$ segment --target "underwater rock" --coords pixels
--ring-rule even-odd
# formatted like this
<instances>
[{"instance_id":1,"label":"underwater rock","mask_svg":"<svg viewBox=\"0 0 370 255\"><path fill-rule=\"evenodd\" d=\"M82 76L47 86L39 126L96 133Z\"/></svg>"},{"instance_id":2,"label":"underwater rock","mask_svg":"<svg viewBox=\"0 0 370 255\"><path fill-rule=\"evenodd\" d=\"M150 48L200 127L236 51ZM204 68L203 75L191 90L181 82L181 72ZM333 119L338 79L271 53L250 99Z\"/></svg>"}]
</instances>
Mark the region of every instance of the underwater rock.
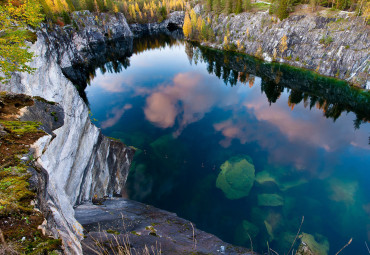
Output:
<instances>
[{"instance_id":1,"label":"underwater rock","mask_svg":"<svg viewBox=\"0 0 370 255\"><path fill-rule=\"evenodd\" d=\"M302 233L300 236L301 241L307 245L310 249L314 255L327 255L329 250L329 243L326 237L323 236L319 234L315 234L315 237L312 235L306 233Z\"/></svg>"},{"instance_id":2,"label":"underwater rock","mask_svg":"<svg viewBox=\"0 0 370 255\"><path fill-rule=\"evenodd\" d=\"M339 202L344 202L349 205L349 204L353 204L355 200L354 199L355 194L358 188L358 183L354 181L348 180L331 179L329 182L330 194L329 198L332 200Z\"/></svg>"},{"instance_id":3,"label":"underwater rock","mask_svg":"<svg viewBox=\"0 0 370 255\"><path fill-rule=\"evenodd\" d=\"M242 224L243 228L246 232L247 233L252 237L258 236L257 235L259 232L259 228L255 225L252 223L246 220L243 220Z\"/></svg>"},{"instance_id":4,"label":"underwater rock","mask_svg":"<svg viewBox=\"0 0 370 255\"><path fill-rule=\"evenodd\" d=\"M272 241L274 238L273 229L271 225L265 220L264 222L267 232L269 235Z\"/></svg>"},{"instance_id":5,"label":"underwater rock","mask_svg":"<svg viewBox=\"0 0 370 255\"><path fill-rule=\"evenodd\" d=\"M242 222L243 223L237 226L235 233L235 242L240 245L244 245L250 242L250 238L253 240L258 234L259 233L259 229L256 225L251 222L247 220L243 220Z\"/></svg>"},{"instance_id":6,"label":"underwater rock","mask_svg":"<svg viewBox=\"0 0 370 255\"><path fill-rule=\"evenodd\" d=\"M315 255L312 251L307 245L308 244L302 243L299 246L299 247L295 255Z\"/></svg>"},{"instance_id":7,"label":"underwater rock","mask_svg":"<svg viewBox=\"0 0 370 255\"><path fill-rule=\"evenodd\" d=\"M281 196L277 194L259 194L258 197L258 205L261 206L280 206L284 205L284 198Z\"/></svg>"},{"instance_id":8,"label":"underwater rock","mask_svg":"<svg viewBox=\"0 0 370 255\"><path fill-rule=\"evenodd\" d=\"M233 157L226 161L220 166L221 170L216 181L216 187L221 189L225 195L229 199L238 199L244 197L248 195L253 185L255 178L255 171L254 166L251 162L253 161L247 156L240 156L236 157Z\"/></svg>"},{"instance_id":9,"label":"underwater rock","mask_svg":"<svg viewBox=\"0 0 370 255\"><path fill-rule=\"evenodd\" d=\"M303 179L299 179L291 181L287 182L284 182L280 184L279 183L279 187L281 191L285 191L292 188L302 185L308 182L307 180Z\"/></svg>"},{"instance_id":10,"label":"underwater rock","mask_svg":"<svg viewBox=\"0 0 370 255\"><path fill-rule=\"evenodd\" d=\"M262 184L268 182L273 182L277 184L278 184L276 180L275 176L272 175L269 171L265 170L261 172L258 172L256 175L256 182L259 182L257 183Z\"/></svg>"},{"instance_id":11,"label":"underwater rock","mask_svg":"<svg viewBox=\"0 0 370 255\"><path fill-rule=\"evenodd\" d=\"M257 173L256 176L256 180L259 184L263 184L269 182L275 183L279 188L282 192L287 190L301 185L307 183L307 180L304 179L300 177L296 179L288 181L284 181L284 177L287 173L291 173L292 169L287 169L280 167L274 167L270 169L270 166L269 168Z\"/></svg>"},{"instance_id":12,"label":"underwater rock","mask_svg":"<svg viewBox=\"0 0 370 255\"><path fill-rule=\"evenodd\" d=\"M174 138L172 134L167 134L169 135L164 135L160 137L150 144L151 150L152 148L152 153L158 158L166 159L167 160L163 162L170 162L170 161L174 164L182 162L183 158L185 154L185 150L182 144L179 143L177 139Z\"/></svg>"}]
</instances>

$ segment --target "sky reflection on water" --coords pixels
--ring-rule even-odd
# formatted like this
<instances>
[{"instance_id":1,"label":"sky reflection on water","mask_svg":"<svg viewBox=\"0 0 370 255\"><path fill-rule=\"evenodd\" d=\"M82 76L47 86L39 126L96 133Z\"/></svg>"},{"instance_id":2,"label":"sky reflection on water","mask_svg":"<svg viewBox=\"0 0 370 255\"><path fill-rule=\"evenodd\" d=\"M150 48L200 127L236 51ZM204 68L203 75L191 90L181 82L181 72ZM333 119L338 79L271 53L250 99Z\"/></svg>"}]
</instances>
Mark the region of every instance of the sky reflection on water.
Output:
<instances>
[{"instance_id":1,"label":"sky reflection on water","mask_svg":"<svg viewBox=\"0 0 370 255\"><path fill-rule=\"evenodd\" d=\"M231 69L222 69L218 79L216 75L219 63L237 68L244 65L242 57L230 58L220 55L224 59L213 62L205 57L208 53L177 41L172 47L153 49L133 55L130 59L130 66L119 73L103 73L99 71L86 90L93 116L106 135L115 137L138 148L127 186L129 197L173 212L196 223L199 228L212 233L229 242L249 247L248 231L254 233L254 244L259 252L263 252L267 240L282 253L287 251L304 214L303 232L313 235L316 241L325 244L325 240L329 241L331 255L340 249L350 237L354 238L353 244L342 254L366 254L365 240L370 244L370 171L369 143L370 125L367 119L355 130L354 123L359 113L343 112L341 106L329 105L328 101L306 94L295 103L293 97L299 94L294 88L279 87L280 91L268 91L270 84L254 74ZM252 158L257 178L248 196L235 200L227 199L222 191L216 187L216 179L224 162L237 155ZM283 206L258 206L262 194L276 194L283 199ZM285 73L274 78L286 82ZM326 118L323 114L331 114L336 117ZM225 86L227 79L232 82Z\"/></svg>"}]
</instances>

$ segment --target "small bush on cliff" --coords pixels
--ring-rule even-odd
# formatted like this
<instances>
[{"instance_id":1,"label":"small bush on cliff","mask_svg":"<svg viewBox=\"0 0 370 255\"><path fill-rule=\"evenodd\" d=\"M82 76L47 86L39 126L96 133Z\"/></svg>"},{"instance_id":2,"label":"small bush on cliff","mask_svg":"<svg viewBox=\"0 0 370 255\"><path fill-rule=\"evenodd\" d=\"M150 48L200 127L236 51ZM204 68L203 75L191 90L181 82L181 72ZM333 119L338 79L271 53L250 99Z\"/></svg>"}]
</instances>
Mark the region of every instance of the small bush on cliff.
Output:
<instances>
[{"instance_id":1,"label":"small bush on cliff","mask_svg":"<svg viewBox=\"0 0 370 255\"><path fill-rule=\"evenodd\" d=\"M9 1L5 3L0 4L0 72L4 74L0 76L0 82L9 80L13 72L23 71L31 73L33 70L27 63L31 61L34 54L28 51L29 48L25 42L25 41L30 39L30 34L27 28L29 26L34 27L38 27L40 22L42 21L44 17L41 13L41 7L36 0L26 0L23 2L17 3L16 5Z\"/></svg>"},{"instance_id":2,"label":"small bush on cliff","mask_svg":"<svg viewBox=\"0 0 370 255\"><path fill-rule=\"evenodd\" d=\"M277 11L277 15L280 20L284 20L285 18L289 17L288 8L288 0L280 0L279 3Z\"/></svg>"},{"instance_id":3,"label":"small bush on cliff","mask_svg":"<svg viewBox=\"0 0 370 255\"><path fill-rule=\"evenodd\" d=\"M323 36L320 40L320 44L325 44L323 45L327 46L333 42L334 41L332 37L330 36Z\"/></svg>"}]
</instances>

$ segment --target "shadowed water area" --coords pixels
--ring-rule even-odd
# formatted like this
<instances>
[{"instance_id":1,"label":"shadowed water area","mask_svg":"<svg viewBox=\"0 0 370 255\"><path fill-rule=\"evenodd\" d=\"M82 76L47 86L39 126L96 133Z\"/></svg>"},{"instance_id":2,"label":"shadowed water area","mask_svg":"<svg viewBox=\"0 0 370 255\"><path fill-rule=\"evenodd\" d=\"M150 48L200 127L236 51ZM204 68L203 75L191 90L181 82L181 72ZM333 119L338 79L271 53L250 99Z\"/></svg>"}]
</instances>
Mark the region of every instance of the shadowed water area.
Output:
<instances>
[{"instance_id":1,"label":"shadowed water area","mask_svg":"<svg viewBox=\"0 0 370 255\"><path fill-rule=\"evenodd\" d=\"M282 255L289 250L304 216L302 240L312 245L321 254L335 254L352 236L353 242L340 254L367 254L366 242L370 245L370 147L369 143L370 127L370 112L369 93L350 88L346 83L322 77L310 72L277 64L265 63L247 56L204 48L162 35L155 37L113 43L100 49L105 55L89 66L76 66L71 76L90 106L93 121L106 135L120 140L137 148L126 187L125 196L176 213L181 217L193 221L198 228L211 233L230 243L250 247L252 239L254 250L262 254L267 251L267 244Z\"/></svg>"}]
</instances>

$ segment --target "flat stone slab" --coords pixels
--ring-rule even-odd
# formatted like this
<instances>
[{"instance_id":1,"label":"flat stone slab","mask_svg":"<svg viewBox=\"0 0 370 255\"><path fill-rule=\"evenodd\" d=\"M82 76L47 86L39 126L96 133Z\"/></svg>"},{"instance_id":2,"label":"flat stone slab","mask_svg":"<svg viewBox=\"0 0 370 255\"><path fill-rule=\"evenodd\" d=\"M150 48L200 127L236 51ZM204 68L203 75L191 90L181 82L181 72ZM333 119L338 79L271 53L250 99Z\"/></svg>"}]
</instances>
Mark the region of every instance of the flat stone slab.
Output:
<instances>
[{"instance_id":1,"label":"flat stone slab","mask_svg":"<svg viewBox=\"0 0 370 255\"><path fill-rule=\"evenodd\" d=\"M224 242L215 236L195 228L194 224L184 219L180 218L175 214L147 205L137 202L121 198L113 198L104 201L102 205L86 204L82 204L75 208L75 217L83 226L86 232L85 238L82 242L84 254L97 254L97 252L107 254L116 254L118 249L129 251L133 254L142 254L143 250L147 247L151 254L253 254L248 249L241 247L234 246Z\"/></svg>"}]
</instances>

